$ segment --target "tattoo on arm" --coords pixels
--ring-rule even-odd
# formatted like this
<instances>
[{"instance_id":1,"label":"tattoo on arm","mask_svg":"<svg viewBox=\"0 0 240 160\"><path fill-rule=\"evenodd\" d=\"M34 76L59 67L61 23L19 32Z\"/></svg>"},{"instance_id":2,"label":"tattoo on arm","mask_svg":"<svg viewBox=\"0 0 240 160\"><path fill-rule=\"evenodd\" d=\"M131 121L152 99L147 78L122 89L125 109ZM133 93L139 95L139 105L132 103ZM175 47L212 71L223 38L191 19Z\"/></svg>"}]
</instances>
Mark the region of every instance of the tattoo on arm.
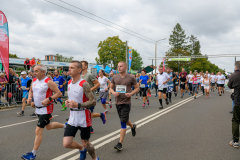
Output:
<instances>
[{"instance_id":1,"label":"tattoo on arm","mask_svg":"<svg viewBox=\"0 0 240 160\"><path fill-rule=\"evenodd\" d=\"M86 82L84 83L83 84L83 90L85 94L89 100L87 102L81 103L81 107L86 108L88 108L96 105L96 101L94 96L91 90L90 85Z\"/></svg>"},{"instance_id":2,"label":"tattoo on arm","mask_svg":"<svg viewBox=\"0 0 240 160\"><path fill-rule=\"evenodd\" d=\"M96 158L95 151L95 149L92 144L88 141L87 144L87 148L86 149L91 157L92 159Z\"/></svg>"}]
</instances>

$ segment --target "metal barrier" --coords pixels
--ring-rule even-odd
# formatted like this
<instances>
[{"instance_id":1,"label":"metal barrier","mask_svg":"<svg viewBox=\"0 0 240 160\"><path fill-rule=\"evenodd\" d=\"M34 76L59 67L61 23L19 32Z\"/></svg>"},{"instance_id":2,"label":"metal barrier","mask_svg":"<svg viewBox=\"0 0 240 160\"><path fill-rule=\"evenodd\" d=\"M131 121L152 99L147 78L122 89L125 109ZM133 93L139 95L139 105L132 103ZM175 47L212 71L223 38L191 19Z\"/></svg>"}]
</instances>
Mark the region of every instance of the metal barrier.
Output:
<instances>
[{"instance_id":1,"label":"metal barrier","mask_svg":"<svg viewBox=\"0 0 240 160\"><path fill-rule=\"evenodd\" d=\"M11 84L7 83L9 84L1 85L0 86L0 97L1 95L0 101L0 105L3 106L8 106L17 104L22 102L22 97L23 93L22 90L19 90L19 85L15 83Z\"/></svg>"}]
</instances>

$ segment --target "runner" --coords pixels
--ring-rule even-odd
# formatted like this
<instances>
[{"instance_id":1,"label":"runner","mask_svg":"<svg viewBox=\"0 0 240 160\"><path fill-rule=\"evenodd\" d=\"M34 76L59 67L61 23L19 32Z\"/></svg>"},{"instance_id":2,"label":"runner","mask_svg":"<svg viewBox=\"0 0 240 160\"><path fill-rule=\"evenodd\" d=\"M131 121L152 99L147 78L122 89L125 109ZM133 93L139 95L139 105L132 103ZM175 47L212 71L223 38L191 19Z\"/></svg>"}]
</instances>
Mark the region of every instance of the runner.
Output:
<instances>
[{"instance_id":1,"label":"runner","mask_svg":"<svg viewBox=\"0 0 240 160\"><path fill-rule=\"evenodd\" d=\"M30 86L32 81L28 76L27 78L27 74L26 71L22 71L21 73L21 77L22 77L20 82L21 84L21 88L20 86L19 90L22 90L23 94L22 99L22 110L21 112L17 112L18 115L20 116L24 116L24 112L26 105L26 101L27 101L30 88Z\"/></svg>"},{"instance_id":2,"label":"runner","mask_svg":"<svg viewBox=\"0 0 240 160\"><path fill-rule=\"evenodd\" d=\"M187 80L184 76L184 74L181 74L181 76L179 80L181 92L181 98L183 98L185 90L185 85L186 87Z\"/></svg>"},{"instance_id":3,"label":"runner","mask_svg":"<svg viewBox=\"0 0 240 160\"><path fill-rule=\"evenodd\" d=\"M196 99L196 97L198 90L197 92L198 88L198 79L196 71L193 75L194 75L191 79L191 81L193 81L192 85L193 91L194 95L195 93L194 99Z\"/></svg>"},{"instance_id":4,"label":"runner","mask_svg":"<svg viewBox=\"0 0 240 160\"><path fill-rule=\"evenodd\" d=\"M223 89L225 82L225 77L222 73L221 75L221 72L218 72L217 81L218 84L218 88L219 96L221 96L223 92L224 95L224 87Z\"/></svg>"},{"instance_id":5,"label":"runner","mask_svg":"<svg viewBox=\"0 0 240 160\"><path fill-rule=\"evenodd\" d=\"M110 88L111 92L115 97L116 106L117 110L120 120L121 126L120 135L120 139L116 146L114 148L120 151L122 150L122 144L126 133L127 125L131 127L132 135L133 136L137 135L136 134L136 124L131 123L129 119L129 115L131 107L131 96L138 92L139 91L139 87L134 77L126 73L127 66L126 62L122 61L118 63L118 70L120 74L115 75L113 78L111 82ZM134 88L133 92L131 89L133 84ZM116 93L114 90L115 85L116 87Z\"/></svg>"},{"instance_id":6,"label":"runner","mask_svg":"<svg viewBox=\"0 0 240 160\"><path fill-rule=\"evenodd\" d=\"M204 87L206 95L206 98L209 98L210 96L209 90L210 88L210 78L207 76L210 74L206 74L204 79L203 80Z\"/></svg>"},{"instance_id":7,"label":"runner","mask_svg":"<svg viewBox=\"0 0 240 160\"><path fill-rule=\"evenodd\" d=\"M200 74L201 80L200 78L201 89L203 93L204 96L205 94L204 86L203 79L204 81L204 76L201 72Z\"/></svg>"},{"instance_id":8,"label":"runner","mask_svg":"<svg viewBox=\"0 0 240 160\"><path fill-rule=\"evenodd\" d=\"M111 93L109 89L109 95L108 93L109 99L109 108L112 108ZM111 80L114 74L112 70L110 73L110 76L109 79L111 83Z\"/></svg>"},{"instance_id":9,"label":"runner","mask_svg":"<svg viewBox=\"0 0 240 160\"><path fill-rule=\"evenodd\" d=\"M53 111L54 106L53 104L53 100L58 98L62 96L62 94L55 83L49 78L46 76L47 68L47 67L41 64L34 67L34 73L36 77L34 79L30 88L29 96L27 101L29 105L32 101L32 98L34 98L35 108L35 110L37 114L39 119L35 132L36 135L33 150L25 155L22 155L21 159L28 160L34 160L36 157L36 153L42 141L43 128L44 130L45 126L47 130L55 129L64 127L64 124L63 124L56 122L50 122L49 118ZM55 92L54 96L51 92Z\"/></svg>"},{"instance_id":10,"label":"runner","mask_svg":"<svg viewBox=\"0 0 240 160\"><path fill-rule=\"evenodd\" d=\"M215 84L216 80L216 77L213 71L211 77L210 75L211 83L211 89L214 93Z\"/></svg>"},{"instance_id":11,"label":"runner","mask_svg":"<svg viewBox=\"0 0 240 160\"><path fill-rule=\"evenodd\" d=\"M174 83L175 91L174 92L176 98L178 91L179 80L179 76L178 72L175 73L176 77L174 79Z\"/></svg>"},{"instance_id":12,"label":"runner","mask_svg":"<svg viewBox=\"0 0 240 160\"><path fill-rule=\"evenodd\" d=\"M89 141L92 122L91 115L89 108L96 105L96 101L92 92L90 86L86 80L82 79L80 75L82 71L82 63L78 61L72 61L69 67L69 71L70 75L72 78L68 83L68 100L66 100L66 106L70 108L70 116L65 129L63 141L63 146L66 148L75 149L79 149L80 155L80 160L85 160L86 156L87 151L93 160L99 160L99 159L95 154L95 150L93 146ZM81 132L80 134L82 145L73 140L78 130L82 131Z\"/></svg>"},{"instance_id":13,"label":"runner","mask_svg":"<svg viewBox=\"0 0 240 160\"><path fill-rule=\"evenodd\" d=\"M201 83L200 82L201 78L201 74L197 72L197 78L198 86L198 90L200 88L201 90Z\"/></svg>"},{"instance_id":14,"label":"runner","mask_svg":"<svg viewBox=\"0 0 240 160\"><path fill-rule=\"evenodd\" d=\"M86 61L81 61L82 67L82 71L81 78L87 81L89 84L91 88L91 90L94 96L94 97L96 101L96 95L95 91L100 87L100 84L96 77L92 74L87 71L88 67L88 62ZM93 113L94 111L95 105L89 108L91 112L91 117L94 118L100 117L104 125L106 122L106 116L105 112L101 113ZM94 130L92 126L91 127L91 133L94 133Z\"/></svg>"},{"instance_id":15,"label":"runner","mask_svg":"<svg viewBox=\"0 0 240 160\"><path fill-rule=\"evenodd\" d=\"M190 70L189 75L187 75L188 86L190 91L189 94L189 95L193 95L192 88L192 81L191 80L194 75L192 74L192 70L191 72Z\"/></svg>"},{"instance_id":16,"label":"runner","mask_svg":"<svg viewBox=\"0 0 240 160\"><path fill-rule=\"evenodd\" d=\"M63 96L63 88L65 87L62 87L66 84L66 80L61 76L60 77L60 73L58 69L54 71L54 75L55 77L53 79L53 83L54 81L57 85L59 89L62 93ZM60 98L58 98L57 101L59 101L62 105L62 111L66 110L68 108L65 106L65 102Z\"/></svg>"},{"instance_id":17,"label":"runner","mask_svg":"<svg viewBox=\"0 0 240 160\"><path fill-rule=\"evenodd\" d=\"M110 81L107 77L107 75L102 69L101 71L100 69L99 74L98 80L100 84L100 89L99 96L101 100L102 105L105 110L105 111L103 112L108 113L108 111L106 105L107 104L108 104L110 103L106 101L108 94L108 90L110 86Z\"/></svg>"},{"instance_id":18,"label":"runner","mask_svg":"<svg viewBox=\"0 0 240 160\"><path fill-rule=\"evenodd\" d=\"M184 78L187 78L187 72L185 72L185 68L182 68L182 72L180 73L179 78L180 78L182 74L184 74ZM186 82L185 87L188 91L188 87ZM186 92L187 94L187 91Z\"/></svg>"},{"instance_id":19,"label":"runner","mask_svg":"<svg viewBox=\"0 0 240 160\"><path fill-rule=\"evenodd\" d=\"M167 97L170 103L172 103L172 102L171 98L174 85L173 84L173 74L174 73L170 72L170 68L167 68L167 73L170 78L170 81L167 82L168 87L167 90Z\"/></svg>"},{"instance_id":20,"label":"runner","mask_svg":"<svg viewBox=\"0 0 240 160\"><path fill-rule=\"evenodd\" d=\"M140 86L143 98L143 103L142 108L145 108L145 103L147 99L147 103L149 106L149 100L147 96L148 84L149 80L150 81L148 76L146 75L146 71L144 68L141 72L142 75L141 75L139 79L140 79Z\"/></svg>"},{"instance_id":21,"label":"runner","mask_svg":"<svg viewBox=\"0 0 240 160\"><path fill-rule=\"evenodd\" d=\"M159 97L160 106L159 109L163 109L162 98L162 94L163 96L163 97L166 101L167 106L169 103L167 97L166 98L167 89L168 85L167 87L167 82L171 81L170 80L170 78L168 74L164 72L163 73L163 68L161 67L159 67L159 74L157 76L157 81L156 85L158 85L158 89Z\"/></svg>"}]
</instances>

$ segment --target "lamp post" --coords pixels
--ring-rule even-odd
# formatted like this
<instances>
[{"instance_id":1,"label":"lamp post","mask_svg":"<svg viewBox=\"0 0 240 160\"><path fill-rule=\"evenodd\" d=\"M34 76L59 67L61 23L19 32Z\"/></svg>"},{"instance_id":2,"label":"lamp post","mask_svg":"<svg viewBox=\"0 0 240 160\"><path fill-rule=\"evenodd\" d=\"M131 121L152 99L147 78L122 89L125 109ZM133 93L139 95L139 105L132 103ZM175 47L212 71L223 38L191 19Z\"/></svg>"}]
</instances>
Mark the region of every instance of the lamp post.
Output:
<instances>
[{"instance_id":1,"label":"lamp post","mask_svg":"<svg viewBox=\"0 0 240 160\"><path fill-rule=\"evenodd\" d=\"M163 40L167 39L165 38L163 39L161 39L155 42L155 73L156 75L157 63L156 65L157 52L157 42Z\"/></svg>"}]
</instances>

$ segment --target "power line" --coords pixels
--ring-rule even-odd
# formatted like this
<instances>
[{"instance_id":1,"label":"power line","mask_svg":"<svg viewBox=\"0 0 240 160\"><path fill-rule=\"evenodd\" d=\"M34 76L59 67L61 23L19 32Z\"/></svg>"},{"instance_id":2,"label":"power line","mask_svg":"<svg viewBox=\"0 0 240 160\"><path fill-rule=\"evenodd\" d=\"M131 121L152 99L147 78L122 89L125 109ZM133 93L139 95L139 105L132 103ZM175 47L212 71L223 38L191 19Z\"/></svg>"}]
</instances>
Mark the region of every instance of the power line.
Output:
<instances>
[{"instance_id":1,"label":"power line","mask_svg":"<svg viewBox=\"0 0 240 160\"><path fill-rule=\"evenodd\" d=\"M146 38L154 42L156 41L152 39L140 34L136 32L121 26L115 23L101 17L87 11L76 6L66 2L62 0L58 0L68 5L78 9L89 14L94 16L98 18L108 22L122 28L129 31L141 36Z\"/></svg>"},{"instance_id":2,"label":"power line","mask_svg":"<svg viewBox=\"0 0 240 160\"><path fill-rule=\"evenodd\" d=\"M59 7L72 12L87 18L97 22L105 25L115 29L123 32L127 34L129 34L135 37L139 38L148 42L156 44L153 42L148 40L141 37L135 35L131 33L127 32L123 30L121 30L113 26L111 26L107 24L92 18L82 14L78 12L74 11L70 9L60 5L47 0L43 0L45 1ZM156 45L161 46L159 44Z\"/></svg>"}]
</instances>

